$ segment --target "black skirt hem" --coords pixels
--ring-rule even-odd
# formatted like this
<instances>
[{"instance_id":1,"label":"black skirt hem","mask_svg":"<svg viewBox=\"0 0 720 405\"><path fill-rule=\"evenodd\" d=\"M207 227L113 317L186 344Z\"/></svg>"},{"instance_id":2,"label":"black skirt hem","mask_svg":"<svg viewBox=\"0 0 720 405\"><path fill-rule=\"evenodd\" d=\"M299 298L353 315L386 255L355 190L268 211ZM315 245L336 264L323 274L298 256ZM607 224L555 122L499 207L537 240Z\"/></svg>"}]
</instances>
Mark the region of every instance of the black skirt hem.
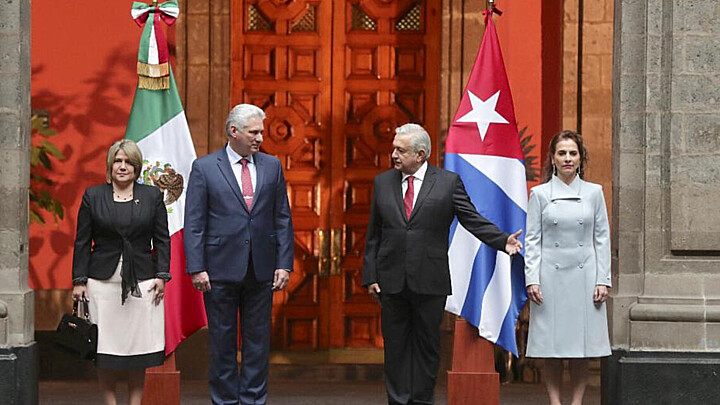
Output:
<instances>
[{"instance_id":1,"label":"black skirt hem","mask_svg":"<svg viewBox=\"0 0 720 405\"><path fill-rule=\"evenodd\" d=\"M164 350L157 352L139 355L129 355L125 356L121 355L114 355L98 353L95 362L98 368L117 370L124 370L141 369L158 366L163 364L165 359L165 355Z\"/></svg>"}]
</instances>

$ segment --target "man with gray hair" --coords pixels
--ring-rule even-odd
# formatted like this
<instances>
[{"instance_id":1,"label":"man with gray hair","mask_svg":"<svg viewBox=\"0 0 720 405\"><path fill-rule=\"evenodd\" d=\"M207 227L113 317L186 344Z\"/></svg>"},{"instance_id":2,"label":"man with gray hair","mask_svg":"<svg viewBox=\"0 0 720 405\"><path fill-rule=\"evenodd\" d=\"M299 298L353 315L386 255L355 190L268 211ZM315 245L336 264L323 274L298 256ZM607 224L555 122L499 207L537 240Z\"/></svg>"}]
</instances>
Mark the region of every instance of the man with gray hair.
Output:
<instances>
[{"instance_id":1,"label":"man with gray hair","mask_svg":"<svg viewBox=\"0 0 720 405\"><path fill-rule=\"evenodd\" d=\"M381 303L381 325L384 342L386 386L389 404L434 404L434 386L439 363L440 327L447 295L451 294L451 287L448 260L449 229L455 217L470 232L487 245L512 255L522 250L522 244L517 238L521 231L508 235L478 213L465 190L462 179L456 174L427 163L431 150L431 138L422 126L410 123L397 128L393 143L392 161L395 167L375 177L363 264L363 285L367 287L371 296Z\"/></svg>"},{"instance_id":2,"label":"man with gray hair","mask_svg":"<svg viewBox=\"0 0 720 405\"><path fill-rule=\"evenodd\" d=\"M282 166L277 158L258 151L263 138L265 112L254 105L240 104L231 109L226 121L227 146L197 160L192 165L186 199L184 240L187 262L186 267L195 288L203 292L210 339L210 389L213 404L266 404L272 304L272 291L283 289L287 285L293 262L293 230ZM241 373L237 369L237 321L238 309L241 315L242 349Z\"/></svg>"}]
</instances>

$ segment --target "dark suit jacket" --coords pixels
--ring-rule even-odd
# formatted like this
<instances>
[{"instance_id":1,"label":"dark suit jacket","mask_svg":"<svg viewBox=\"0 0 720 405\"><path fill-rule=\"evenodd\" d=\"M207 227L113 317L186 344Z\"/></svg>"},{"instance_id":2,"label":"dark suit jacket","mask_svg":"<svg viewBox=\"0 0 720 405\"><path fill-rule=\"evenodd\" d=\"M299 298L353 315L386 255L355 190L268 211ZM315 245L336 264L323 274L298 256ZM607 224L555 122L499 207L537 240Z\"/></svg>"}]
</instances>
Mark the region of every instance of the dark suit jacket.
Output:
<instances>
[{"instance_id":1,"label":"dark suit jacket","mask_svg":"<svg viewBox=\"0 0 720 405\"><path fill-rule=\"evenodd\" d=\"M78 214L73 261L73 284L84 282L89 278L104 280L109 279L115 271L125 243L125 251L130 257L124 257L124 260L132 260L136 278L141 281L157 277L169 279L170 243L166 209L161 191L156 187L135 183L133 191L134 201L131 206L132 225L126 235L121 235L117 228L112 185L106 184L90 187L85 191ZM150 248L154 249L154 258Z\"/></svg>"},{"instance_id":2,"label":"dark suit jacket","mask_svg":"<svg viewBox=\"0 0 720 405\"><path fill-rule=\"evenodd\" d=\"M276 269L293 269L293 229L285 181L280 161L276 158L261 152L254 154L257 175L252 209L248 210L240 188L231 168L225 147L219 150L196 160L192 165L186 198L184 239L188 273L207 271L211 281L239 282L244 279L251 254L256 279L261 282L272 280Z\"/></svg>"},{"instance_id":3,"label":"dark suit jacket","mask_svg":"<svg viewBox=\"0 0 720 405\"><path fill-rule=\"evenodd\" d=\"M394 169L382 173L375 177L370 219L366 239L363 269L363 285L367 286L375 282L379 283L382 293L393 294L402 292L406 281L410 290L419 294L451 295L451 286L448 260L449 228L456 216L466 229L489 246L504 251L508 235L478 213L466 192L461 179L457 174L428 164L427 170L409 221L405 217L401 188L402 173Z\"/></svg>"}]
</instances>

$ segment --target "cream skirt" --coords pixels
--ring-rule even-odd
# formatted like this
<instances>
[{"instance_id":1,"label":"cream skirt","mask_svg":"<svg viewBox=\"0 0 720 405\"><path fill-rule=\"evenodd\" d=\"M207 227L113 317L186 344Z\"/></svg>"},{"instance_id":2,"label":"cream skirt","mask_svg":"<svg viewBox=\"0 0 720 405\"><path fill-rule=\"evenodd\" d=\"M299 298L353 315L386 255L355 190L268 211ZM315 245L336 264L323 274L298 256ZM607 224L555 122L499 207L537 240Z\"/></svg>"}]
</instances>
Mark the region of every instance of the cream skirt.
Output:
<instances>
[{"instance_id":1,"label":"cream skirt","mask_svg":"<svg viewBox=\"0 0 720 405\"><path fill-rule=\"evenodd\" d=\"M153 285L154 279L138 282L142 296L138 298L128 295L124 305L121 305L121 280L122 256L113 275L109 280L88 279L88 287L90 320L98 326L98 342L96 363L98 367L110 369L135 369L161 365L164 361L164 302L156 306L153 302L154 292L148 291Z\"/></svg>"}]
</instances>

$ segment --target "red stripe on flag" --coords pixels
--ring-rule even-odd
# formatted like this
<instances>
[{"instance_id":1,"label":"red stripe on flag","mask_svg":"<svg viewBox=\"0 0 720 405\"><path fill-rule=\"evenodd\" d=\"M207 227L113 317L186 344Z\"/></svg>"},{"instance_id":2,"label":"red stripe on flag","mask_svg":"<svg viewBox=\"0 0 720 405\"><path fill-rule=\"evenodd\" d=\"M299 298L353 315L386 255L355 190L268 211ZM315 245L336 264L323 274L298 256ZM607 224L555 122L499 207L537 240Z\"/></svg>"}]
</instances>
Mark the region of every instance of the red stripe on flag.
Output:
<instances>
[{"instance_id":1,"label":"red stripe on flag","mask_svg":"<svg viewBox=\"0 0 720 405\"><path fill-rule=\"evenodd\" d=\"M186 263L183 242L183 229L171 235L171 255L170 272L173 279L166 285L164 302L165 308L165 355L172 353L182 341L207 324L202 293L193 288L190 276L186 272Z\"/></svg>"},{"instance_id":2,"label":"red stripe on flag","mask_svg":"<svg viewBox=\"0 0 720 405\"><path fill-rule=\"evenodd\" d=\"M162 28L161 19L162 14L160 12L156 12L154 18L154 28L157 46L158 54L158 64L165 63L169 61L169 51L166 39Z\"/></svg>"},{"instance_id":3,"label":"red stripe on flag","mask_svg":"<svg viewBox=\"0 0 720 405\"><path fill-rule=\"evenodd\" d=\"M510 158L523 159L522 148L519 141L517 125L511 92L496 30L492 18L488 18L483 39L454 119L447 136L445 153L492 155ZM482 103L489 102L495 94L498 94L497 102L492 109L508 123L499 123L495 120L488 124L483 140L481 137L479 128L482 124L474 122L459 122L458 120L473 112L472 98L479 99Z\"/></svg>"}]
</instances>

